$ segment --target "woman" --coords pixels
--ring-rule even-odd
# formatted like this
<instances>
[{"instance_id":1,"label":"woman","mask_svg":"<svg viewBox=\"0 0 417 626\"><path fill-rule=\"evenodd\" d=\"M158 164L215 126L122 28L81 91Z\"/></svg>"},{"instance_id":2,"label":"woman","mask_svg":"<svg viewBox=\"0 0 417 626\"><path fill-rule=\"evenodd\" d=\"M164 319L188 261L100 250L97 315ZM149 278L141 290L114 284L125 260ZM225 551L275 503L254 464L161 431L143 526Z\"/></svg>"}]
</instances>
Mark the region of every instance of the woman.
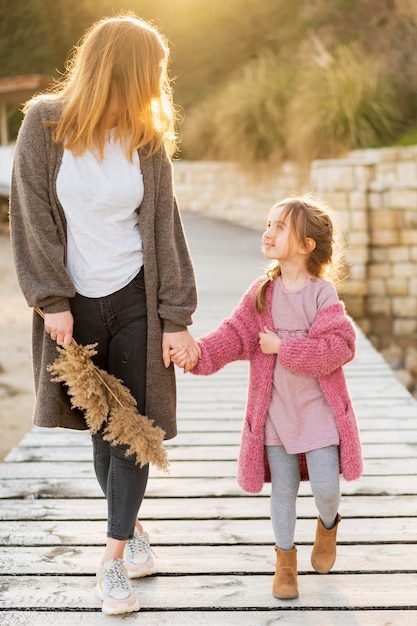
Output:
<instances>
[{"instance_id":1,"label":"woman","mask_svg":"<svg viewBox=\"0 0 417 626\"><path fill-rule=\"evenodd\" d=\"M168 49L161 35L147 23L131 14L102 19L88 30L75 51L64 78L51 93L33 98L24 106L25 118L18 136L13 167L10 209L12 247L19 283L29 306L43 309L45 322L34 312L33 327L33 361L36 396L34 423L40 426L86 429L83 413L71 408L65 388L51 381L46 367L57 357L56 344L69 345L73 336L79 344L98 342L96 364L123 381L137 401L137 408L164 430L166 439L176 436L175 407L175 378L169 350L184 345L191 353L187 369L196 363L199 349L187 329L197 302L193 268L174 195L170 157L174 149L172 92L167 76ZM137 517L147 484L149 466L139 467L132 456L125 457L125 446L109 446L101 431L92 437L96 477L108 501L108 523L106 547L98 574L96 592L103 601L103 613L117 614L139 610L139 604L127 578L148 575L156 571L147 537Z\"/></svg>"}]
</instances>

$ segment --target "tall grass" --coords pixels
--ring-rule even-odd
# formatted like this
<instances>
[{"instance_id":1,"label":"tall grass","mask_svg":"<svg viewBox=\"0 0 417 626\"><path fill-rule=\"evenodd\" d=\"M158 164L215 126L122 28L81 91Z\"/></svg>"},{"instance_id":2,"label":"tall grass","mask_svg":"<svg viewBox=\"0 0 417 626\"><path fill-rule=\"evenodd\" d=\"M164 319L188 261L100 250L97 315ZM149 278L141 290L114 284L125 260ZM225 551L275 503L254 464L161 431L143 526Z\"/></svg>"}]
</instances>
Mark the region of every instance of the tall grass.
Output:
<instances>
[{"instance_id":1,"label":"tall grass","mask_svg":"<svg viewBox=\"0 0 417 626\"><path fill-rule=\"evenodd\" d=\"M286 156L287 139L286 134L287 110L295 75L294 69L288 61L267 50L258 58L250 62L219 92L188 113L185 119L183 139L186 156L192 158L206 158L246 161L281 160Z\"/></svg>"},{"instance_id":2,"label":"tall grass","mask_svg":"<svg viewBox=\"0 0 417 626\"><path fill-rule=\"evenodd\" d=\"M307 160L337 156L351 149L375 146L388 143L395 138L399 130L399 117L394 93L388 78L383 75L381 66L377 59L364 53L358 45L354 44L349 46L340 46L324 66L313 64L302 68L299 76L297 93L292 101L288 119L288 150L291 156L299 160Z\"/></svg>"},{"instance_id":3,"label":"tall grass","mask_svg":"<svg viewBox=\"0 0 417 626\"><path fill-rule=\"evenodd\" d=\"M318 63L314 58L297 64L268 50L244 67L225 87L186 115L183 136L185 157L238 160L245 163L289 159L305 162L317 158L333 157L352 149L389 143L398 134L399 128L397 108L393 90L378 61L365 53L357 45L339 46L334 55L325 54L326 63Z\"/></svg>"}]
</instances>

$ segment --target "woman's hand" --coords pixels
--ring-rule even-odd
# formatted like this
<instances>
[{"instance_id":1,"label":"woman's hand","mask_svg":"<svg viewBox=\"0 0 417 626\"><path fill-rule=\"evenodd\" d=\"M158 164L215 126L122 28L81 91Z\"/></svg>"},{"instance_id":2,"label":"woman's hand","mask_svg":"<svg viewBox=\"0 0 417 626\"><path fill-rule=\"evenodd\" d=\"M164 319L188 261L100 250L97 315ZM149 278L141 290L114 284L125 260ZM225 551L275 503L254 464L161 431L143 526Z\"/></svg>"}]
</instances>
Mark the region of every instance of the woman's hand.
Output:
<instances>
[{"instance_id":1,"label":"woman's hand","mask_svg":"<svg viewBox=\"0 0 417 626\"><path fill-rule=\"evenodd\" d=\"M51 339L55 341L60 345L70 345L72 341L73 325L73 317L70 310L57 313L46 313L44 323L46 332L50 335Z\"/></svg>"},{"instance_id":2,"label":"woman's hand","mask_svg":"<svg viewBox=\"0 0 417 626\"><path fill-rule=\"evenodd\" d=\"M183 368L185 373L191 370L196 364L201 354L200 348L198 344L191 335L188 330L170 333L164 332L162 335L162 354L165 367L169 367L171 363L171 355L170 353L171 349L183 348L188 351L188 357Z\"/></svg>"},{"instance_id":3,"label":"woman's hand","mask_svg":"<svg viewBox=\"0 0 417 626\"><path fill-rule=\"evenodd\" d=\"M189 354L187 348L174 348L170 350L170 357L172 362L180 368L183 369L185 368L189 359Z\"/></svg>"},{"instance_id":4,"label":"woman's hand","mask_svg":"<svg viewBox=\"0 0 417 626\"><path fill-rule=\"evenodd\" d=\"M272 331L265 326L264 329L265 333L259 332L259 343L261 350L264 354L278 354L280 346L281 340L274 331Z\"/></svg>"}]
</instances>

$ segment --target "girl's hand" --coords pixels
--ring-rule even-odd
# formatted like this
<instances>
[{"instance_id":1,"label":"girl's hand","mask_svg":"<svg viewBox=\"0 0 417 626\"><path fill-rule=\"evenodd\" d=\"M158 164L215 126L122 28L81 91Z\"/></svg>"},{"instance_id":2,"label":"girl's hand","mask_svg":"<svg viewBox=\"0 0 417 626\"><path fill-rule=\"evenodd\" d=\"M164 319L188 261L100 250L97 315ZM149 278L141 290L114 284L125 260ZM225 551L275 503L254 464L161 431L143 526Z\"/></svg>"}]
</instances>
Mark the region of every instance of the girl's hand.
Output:
<instances>
[{"instance_id":1,"label":"girl's hand","mask_svg":"<svg viewBox=\"0 0 417 626\"><path fill-rule=\"evenodd\" d=\"M272 331L265 326L264 329L265 333L259 332L259 343L261 350L264 354L278 354L280 346L281 341L279 337Z\"/></svg>"},{"instance_id":2,"label":"girl's hand","mask_svg":"<svg viewBox=\"0 0 417 626\"><path fill-rule=\"evenodd\" d=\"M72 341L73 325L73 317L71 311L62 311L64 312L45 314L44 322L45 330L56 343L60 345L70 345Z\"/></svg>"},{"instance_id":3,"label":"girl's hand","mask_svg":"<svg viewBox=\"0 0 417 626\"><path fill-rule=\"evenodd\" d=\"M170 350L170 357L172 362L176 364L180 368L184 369L189 359L189 354L188 350L184 347L185 348L176 348Z\"/></svg>"},{"instance_id":4,"label":"girl's hand","mask_svg":"<svg viewBox=\"0 0 417 626\"><path fill-rule=\"evenodd\" d=\"M200 347L188 330L183 331L169 333L164 332L162 336L162 345L163 359L165 367L169 367L171 360L170 349L185 348L188 352L188 358L184 367L184 373L186 373L192 369L196 364L201 355Z\"/></svg>"}]
</instances>

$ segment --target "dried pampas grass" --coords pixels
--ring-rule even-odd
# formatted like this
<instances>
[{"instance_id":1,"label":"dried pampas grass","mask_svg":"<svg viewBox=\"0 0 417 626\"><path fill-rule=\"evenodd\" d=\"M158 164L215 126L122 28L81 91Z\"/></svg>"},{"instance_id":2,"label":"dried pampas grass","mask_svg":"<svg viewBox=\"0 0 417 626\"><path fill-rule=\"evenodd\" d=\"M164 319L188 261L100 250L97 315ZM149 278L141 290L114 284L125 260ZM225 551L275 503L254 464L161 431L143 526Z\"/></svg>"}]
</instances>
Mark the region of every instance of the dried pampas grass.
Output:
<instances>
[{"instance_id":1,"label":"dried pampas grass","mask_svg":"<svg viewBox=\"0 0 417 626\"><path fill-rule=\"evenodd\" d=\"M163 443L165 432L159 427L153 425L153 421L137 412L136 401L130 392L119 379L99 368L93 363L92 358L97 352L95 348L97 344L81 345L74 340L69 346L62 347L56 346L60 356L47 368L53 376L52 381L66 384L72 407L80 409L84 412L86 422L91 434L97 433L105 422L104 439L115 445L127 445L126 455L136 455L136 461L141 467L149 463L163 471L168 472L169 463ZM39 309L34 309L43 317L43 312Z\"/></svg>"}]
</instances>

